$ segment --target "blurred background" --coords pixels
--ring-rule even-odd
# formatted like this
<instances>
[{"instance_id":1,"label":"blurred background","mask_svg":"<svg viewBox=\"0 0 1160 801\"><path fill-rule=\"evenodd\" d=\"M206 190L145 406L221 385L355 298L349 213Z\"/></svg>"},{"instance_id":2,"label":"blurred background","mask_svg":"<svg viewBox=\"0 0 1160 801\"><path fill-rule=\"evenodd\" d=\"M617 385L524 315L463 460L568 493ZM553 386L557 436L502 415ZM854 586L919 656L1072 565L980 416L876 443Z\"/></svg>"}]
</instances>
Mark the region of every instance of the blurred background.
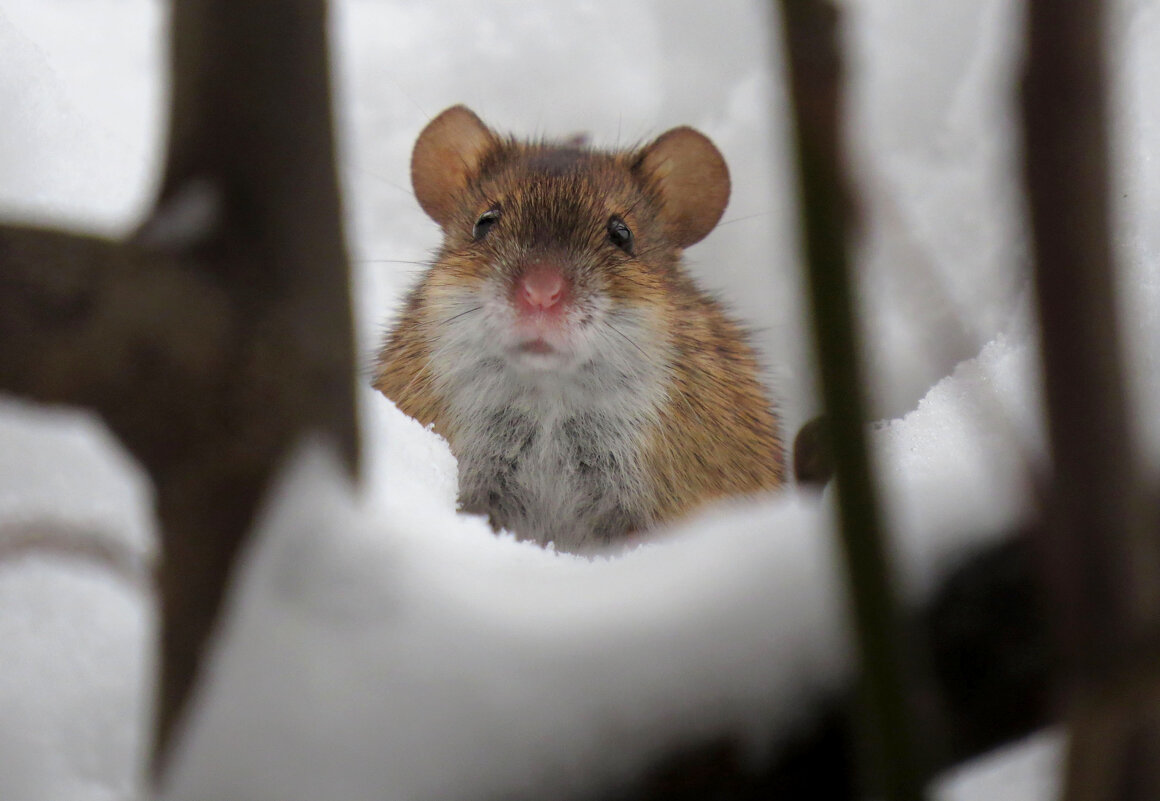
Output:
<instances>
[{"instance_id":1,"label":"blurred background","mask_svg":"<svg viewBox=\"0 0 1160 801\"><path fill-rule=\"evenodd\" d=\"M348 241L354 272L360 361L368 362L404 291L438 242L438 228L419 210L409 187L409 155L415 137L431 117L450 104L465 103L497 130L527 137L588 135L595 146L631 146L684 123L706 132L723 151L733 174L733 195L720 227L688 252L689 268L754 330L791 433L817 412L799 283L779 33L767 2L638 0L483 5L457 0L340 0L331 4L335 95ZM1014 113L1022 43L1022 4L1013 0L851 0L843 5L849 70L847 139L862 209L857 268L874 415L896 434L881 437L905 496L920 508L938 484L946 530L996 533L1013 519L1024 489L995 468L995 447L1027 447L1003 440L1001 424L979 438L955 416L958 395L981 393L1010 341L1017 357L1003 362L1009 396L1035 406L1031 342L1027 292L1027 248ZM116 236L132 230L151 205L165 146L167 3L156 0L0 0L0 217ZM1160 83L1160 2L1121 0L1114 5L1109 51L1112 70L1115 231L1136 423L1154 467L1159 461L1160 393L1160 157ZM24 588L0 623L46 649L5 674L27 667L27 684L6 683L9 698L33 694L45 687L36 666L54 661L53 644L76 646L72 660L109 687L87 687L94 714L74 719L75 700L61 694L51 724L71 737L82 766L98 778L76 797L103 797L102 772L138 752L140 731L125 725L126 705L140 705L150 621L144 603L101 581L100 592L117 593L118 608L64 598L45 615L20 617L27 598L47 596L35 572L23 571ZM334 574L382 590L382 569L411 561L438 577L448 559L501 564L520 579L547 584L563 561L483 538L464 550L453 534L431 549L417 525L360 574L344 561ZM71 617L83 608L109 610L105 624L123 639L77 641ZM950 546L932 536L918 544L910 586L928 586L933 553ZM959 468L966 463L982 502L944 503L963 488L930 452ZM936 393L929 390L991 343L1001 344ZM0 475L18 487L24 465L18 455L0 463ZM755 523L752 542L741 537L729 558L741 559L766 532ZM400 607L425 610L411 584L402 583ZM57 620L61 631L45 637L22 621ZM80 468L61 487L100 489ZM930 535L929 517L914 513L903 525ZM144 516L146 489L123 504ZM772 547L753 570L782 562ZM606 569L568 566L587 581ZM1019 497L1002 499L980 475ZM55 755L48 736L29 749Z\"/></svg>"}]
</instances>

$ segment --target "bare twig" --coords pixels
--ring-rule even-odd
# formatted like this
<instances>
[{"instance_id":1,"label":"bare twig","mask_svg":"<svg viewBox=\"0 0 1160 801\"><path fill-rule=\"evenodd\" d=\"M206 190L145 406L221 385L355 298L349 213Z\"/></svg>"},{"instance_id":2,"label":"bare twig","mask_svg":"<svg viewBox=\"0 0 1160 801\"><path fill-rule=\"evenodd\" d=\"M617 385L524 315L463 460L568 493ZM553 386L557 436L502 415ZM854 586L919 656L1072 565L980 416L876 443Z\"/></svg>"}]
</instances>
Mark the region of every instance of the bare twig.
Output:
<instances>
[{"instance_id":1,"label":"bare twig","mask_svg":"<svg viewBox=\"0 0 1160 801\"><path fill-rule=\"evenodd\" d=\"M1104 31L1104 4L1098 0L1075 0L1066 3L1032 0L1029 5L1029 48L1022 96L1026 174L1035 256L1035 271L1053 471L1045 499L1047 524L1039 548L1041 573L1055 616L1055 639L1064 664L1062 688L1073 725L1067 796L1075 800L1157 798L1160 794L1160 777L1135 770L1143 751L1150 751L1142 763L1160 764L1160 748L1154 733L1158 699L1156 661L1160 639L1160 541L1145 511L1140 471L1129 428L1118 332L1109 226Z\"/></svg>"},{"instance_id":2,"label":"bare twig","mask_svg":"<svg viewBox=\"0 0 1160 801\"><path fill-rule=\"evenodd\" d=\"M780 5L785 26L792 100L796 118L796 141L807 274L824 405L829 425L842 536L853 603L858 646L861 658L866 721L864 741L868 765L881 798L920 799L923 777L908 709L908 675L898 613L891 586L891 570L886 558L863 426L866 422L859 347L847 256L847 234L852 208L843 168L840 119L841 61L837 40L838 12L827 0L782 0Z\"/></svg>"}]
</instances>

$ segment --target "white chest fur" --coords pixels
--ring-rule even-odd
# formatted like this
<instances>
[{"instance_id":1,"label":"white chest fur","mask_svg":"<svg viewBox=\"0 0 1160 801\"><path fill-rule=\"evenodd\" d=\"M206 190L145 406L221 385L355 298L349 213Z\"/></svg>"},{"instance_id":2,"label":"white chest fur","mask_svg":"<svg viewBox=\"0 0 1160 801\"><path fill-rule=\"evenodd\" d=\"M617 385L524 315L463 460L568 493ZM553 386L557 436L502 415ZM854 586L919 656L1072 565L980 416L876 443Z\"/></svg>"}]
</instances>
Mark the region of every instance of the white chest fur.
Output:
<instances>
[{"instance_id":1,"label":"white chest fur","mask_svg":"<svg viewBox=\"0 0 1160 801\"><path fill-rule=\"evenodd\" d=\"M459 462L460 502L463 511L487 514L493 524L542 543L554 542L562 550L585 551L618 541L627 533L650 526L649 484L642 458L644 439L660 405L666 401L669 367L665 349L649 341L648 327L626 315L615 319L615 332L598 329L588 335L581 356L566 370L531 369L480 343L493 340L473 337L470 349L453 340L436 349L441 389L449 399L452 415L452 448Z\"/></svg>"}]
</instances>

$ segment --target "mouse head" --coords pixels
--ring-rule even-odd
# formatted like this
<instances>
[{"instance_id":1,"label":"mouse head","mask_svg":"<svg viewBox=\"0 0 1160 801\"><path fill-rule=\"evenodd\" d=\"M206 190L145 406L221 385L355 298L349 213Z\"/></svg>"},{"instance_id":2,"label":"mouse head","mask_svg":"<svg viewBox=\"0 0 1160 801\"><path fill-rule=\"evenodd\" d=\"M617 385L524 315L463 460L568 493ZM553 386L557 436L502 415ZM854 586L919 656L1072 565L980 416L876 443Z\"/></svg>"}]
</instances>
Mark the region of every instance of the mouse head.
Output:
<instances>
[{"instance_id":1,"label":"mouse head","mask_svg":"<svg viewBox=\"0 0 1160 801\"><path fill-rule=\"evenodd\" d=\"M475 332L477 338L488 338L518 363L540 368L580 363L608 344L602 341L612 324L617 330L644 327L636 339L661 339L665 310L681 280L679 260L682 249L704 238L718 222L729 198L729 172L717 148L703 135L688 127L674 128L643 147L625 152L592 151L572 144L524 143L495 134L469 109L456 105L437 116L422 132L414 148L411 165L413 188L422 209L444 229L444 246L428 280L429 301L446 320L458 309L477 318L464 324L491 327Z\"/></svg>"},{"instance_id":2,"label":"mouse head","mask_svg":"<svg viewBox=\"0 0 1160 801\"><path fill-rule=\"evenodd\" d=\"M717 224L726 206L730 192L729 172L721 154L708 138L690 127L677 127L665 133L643 148L623 155L620 160L655 203L666 237L672 246L685 247L703 239ZM472 184L478 182L487 167L501 161L504 153L525 147L495 134L468 107L457 105L445 110L429 123L418 138L412 154L411 174L415 195L424 211L445 229L452 223Z\"/></svg>"}]
</instances>

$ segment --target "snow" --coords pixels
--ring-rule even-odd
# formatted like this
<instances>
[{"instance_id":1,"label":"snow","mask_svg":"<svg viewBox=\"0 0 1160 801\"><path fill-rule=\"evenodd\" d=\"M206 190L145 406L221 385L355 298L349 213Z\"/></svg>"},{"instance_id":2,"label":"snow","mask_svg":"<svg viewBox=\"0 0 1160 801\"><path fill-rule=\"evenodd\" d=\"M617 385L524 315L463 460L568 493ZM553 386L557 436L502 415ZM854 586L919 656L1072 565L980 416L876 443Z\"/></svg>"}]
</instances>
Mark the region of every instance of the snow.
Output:
<instances>
[{"instance_id":1,"label":"snow","mask_svg":"<svg viewBox=\"0 0 1160 801\"><path fill-rule=\"evenodd\" d=\"M146 565L152 546L151 490L142 474L92 415L31 407L0 398L0 694L0 797L17 801L109 801L130 796L139 783L152 665L153 608L147 593ZM113 553L123 552L125 568L111 571L109 565L68 546L77 542L104 545ZM49 548L18 547L31 540L49 544Z\"/></svg>"},{"instance_id":2,"label":"snow","mask_svg":"<svg viewBox=\"0 0 1160 801\"><path fill-rule=\"evenodd\" d=\"M896 0L892 2L845 3L849 16L847 42L851 52L850 143L867 217L858 268L867 314L869 367L877 380L875 398L879 417L902 415L958 361L975 355L1010 319L1027 273L1013 110L1022 31L1021 4L1004 0L940 3Z\"/></svg>"},{"instance_id":3,"label":"snow","mask_svg":"<svg viewBox=\"0 0 1160 801\"><path fill-rule=\"evenodd\" d=\"M137 241L147 247L174 251L195 246L210 239L220 223L221 201L219 189L205 179L193 179L181 187L157 207L145 223L136 233Z\"/></svg>"},{"instance_id":4,"label":"snow","mask_svg":"<svg viewBox=\"0 0 1160 801\"><path fill-rule=\"evenodd\" d=\"M913 412L882 424L873 436L889 526L906 549L908 590L913 598L922 598L959 554L1007 532L1032 516L1030 476L1031 466L1042 463L1045 448L1036 354L1026 335L1021 340L1001 335L986 345L978 357L959 364L951 375L932 387Z\"/></svg>"},{"instance_id":5,"label":"snow","mask_svg":"<svg viewBox=\"0 0 1160 801\"><path fill-rule=\"evenodd\" d=\"M161 0L88 0L84 3L36 0L1 0L0 5L0 52L5 71L0 90L5 123L0 130L0 206L5 218L38 222L75 221L96 232L117 233L134 222L151 198L153 181L158 180L164 133L163 68L167 7Z\"/></svg>"},{"instance_id":6,"label":"snow","mask_svg":"<svg viewBox=\"0 0 1160 801\"><path fill-rule=\"evenodd\" d=\"M145 747L148 690L154 667L150 649L154 619L143 588L114 581L101 566L78 562L50 553L5 559L0 566L0 640L3 644L0 677L0 796L15 801L110 801L131 797L139 785ZM5 527L0 536L12 533Z\"/></svg>"},{"instance_id":7,"label":"snow","mask_svg":"<svg viewBox=\"0 0 1160 801\"><path fill-rule=\"evenodd\" d=\"M449 503L436 514L397 499L380 506L352 495L324 448L306 451L287 477L241 583L208 696L168 798L231 797L301 799L340 796L355 801L380 798L386 786L395 798L500 798L518 792L556 798L567 788L624 775L667 744L652 733L667 732L679 743L724 730L741 731L756 756L769 720L803 713L802 692L836 686L850 672L830 545L814 504L770 501L690 522L664 543L643 547L621 558L588 560L509 539L491 540L483 520L456 518ZM401 471L391 495L423 497L423 477L404 478ZM401 440L408 421L384 400L388 433Z\"/></svg>"},{"instance_id":8,"label":"snow","mask_svg":"<svg viewBox=\"0 0 1160 801\"><path fill-rule=\"evenodd\" d=\"M387 785L398 798L464 799L518 794L557 797L572 787L629 775L664 743L694 743L719 731L735 732L759 758L774 731L810 713L812 703L844 685L852 675L847 630L828 499L801 494L731 503L688 522L623 556L593 561L490 535L482 519L454 515L454 460L441 439L398 412L390 401L367 394L372 467L365 496L352 489L320 444L302 453L278 492L242 578L204 705L167 798L229 797L311 800L338 786L353 801L378 798ZM1030 512L1020 478L1038 444L1028 347L998 339L931 390L915 412L874 432L889 503L897 511L896 542L904 585L918 597L967 550L1025 518ZM326 747L337 739L350 744L338 754Z\"/></svg>"},{"instance_id":9,"label":"snow","mask_svg":"<svg viewBox=\"0 0 1160 801\"><path fill-rule=\"evenodd\" d=\"M1066 746L1065 738L1053 730L1031 736L1004 751L975 760L958 767L942 778L935 789L937 801L975 801L981 799L1017 799L1021 801L1050 801L1062 797L1061 774L1063 768L1062 755Z\"/></svg>"},{"instance_id":10,"label":"snow","mask_svg":"<svg viewBox=\"0 0 1160 801\"><path fill-rule=\"evenodd\" d=\"M93 414L41 408L0 396L0 515L0 527L15 528L39 526L107 533L131 551L147 556L152 547L153 519L149 510L152 497L147 477L119 447L115 439Z\"/></svg>"},{"instance_id":11,"label":"snow","mask_svg":"<svg viewBox=\"0 0 1160 801\"><path fill-rule=\"evenodd\" d=\"M556 798L576 784L628 776L661 747L733 730L758 759L772 736L853 671L828 498L801 493L736 501L685 522L624 556L589 560L494 536L483 521L454 514L455 463L444 442L368 390L361 393L368 457L362 490L344 483L324 442L305 443L273 494L236 583L207 687L164 795L167 799L468 798L530 791ZM918 600L966 553L1029 516L1028 472L1044 454L1034 327L1029 321L1013 110L1021 4L999 0L845 2L851 80L849 141L866 211L858 265L878 426L872 435L903 591ZM779 43L765 3L632 0L534 5L340 0L333 18L342 171L364 362L438 237L409 192L408 155L416 133L441 108L464 101L498 129L530 135L590 132L596 144L633 144L681 123L695 125L716 140L732 168L735 191L721 227L687 254L693 270L755 328L792 431L816 410L801 319ZM0 799L122 799L140 792L156 615L144 581L154 542L147 481L92 416L0 399ZM0 216L114 233L132 229L151 199L164 143L164 3L146 0L0 0ZM1122 0L1115 7L1116 234L1139 433L1153 463L1160 463L1160 273L1157 69L1160 9L1152 0ZM935 794L946 801L1056 798L1061 737L1049 734L943 778ZM195 234L214 207L195 196L175 213L170 237ZM54 547L5 550L5 545L47 535Z\"/></svg>"}]
</instances>

